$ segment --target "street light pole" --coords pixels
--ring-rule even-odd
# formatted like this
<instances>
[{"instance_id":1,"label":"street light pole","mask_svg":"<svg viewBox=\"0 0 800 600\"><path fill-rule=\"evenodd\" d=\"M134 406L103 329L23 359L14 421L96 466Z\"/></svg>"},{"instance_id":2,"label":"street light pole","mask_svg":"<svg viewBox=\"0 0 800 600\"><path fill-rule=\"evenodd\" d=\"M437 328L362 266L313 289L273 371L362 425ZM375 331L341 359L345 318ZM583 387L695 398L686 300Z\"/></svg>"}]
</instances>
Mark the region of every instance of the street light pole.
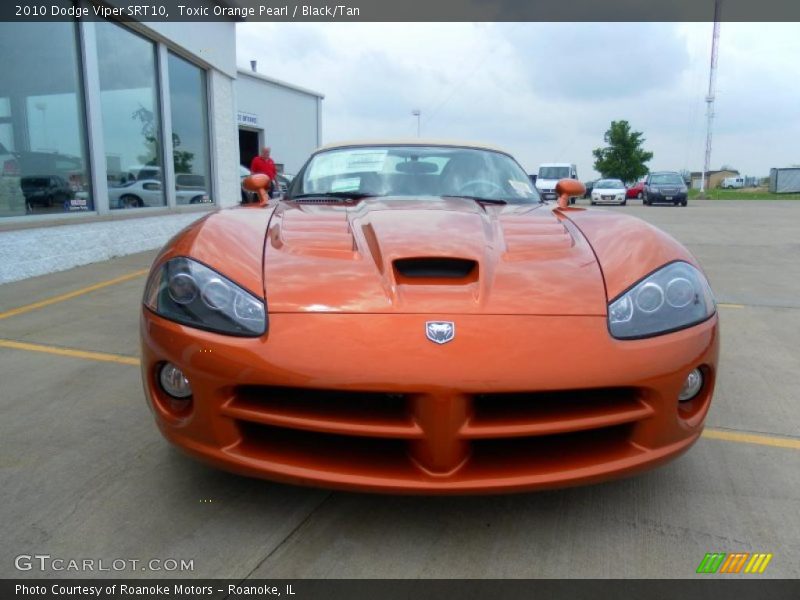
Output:
<instances>
[{"instance_id":1,"label":"street light pole","mask_svg":"<svg viewBox=\"0 0 800 600\"><path fill-rule=\"evenodd\" d=\"M416 117L417 121L417 137L419 138L421 134L421 124L420 126L421 110L419 109L413 109L412 111L412 115Z\"/></svg>"}]
</instances>

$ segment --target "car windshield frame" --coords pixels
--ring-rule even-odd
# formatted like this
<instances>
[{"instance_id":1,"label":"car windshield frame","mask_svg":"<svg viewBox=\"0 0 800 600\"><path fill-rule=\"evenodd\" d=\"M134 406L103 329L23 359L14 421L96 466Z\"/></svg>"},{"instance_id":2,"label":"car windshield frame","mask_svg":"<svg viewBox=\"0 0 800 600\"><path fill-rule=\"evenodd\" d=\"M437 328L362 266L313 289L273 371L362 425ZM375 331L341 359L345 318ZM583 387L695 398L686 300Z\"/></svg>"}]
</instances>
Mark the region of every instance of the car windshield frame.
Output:
<instances>
[{"instance_id":1,"label":"car windshield frame","mask_svg":"<svg viewBox=\"0 0 800 600\"><path fill-rule=\"evenodd\" d=\"M512 156L500 151L481 147L437 144L388 143L330 147L314 153L293 179L285 197L287 201L315 196L347 196L349 192L353 198L387 198L391 199L461 197L492 203L526 204L542 202L538 192L531 183L526 172Z\"/></svg>"}]
</instances>

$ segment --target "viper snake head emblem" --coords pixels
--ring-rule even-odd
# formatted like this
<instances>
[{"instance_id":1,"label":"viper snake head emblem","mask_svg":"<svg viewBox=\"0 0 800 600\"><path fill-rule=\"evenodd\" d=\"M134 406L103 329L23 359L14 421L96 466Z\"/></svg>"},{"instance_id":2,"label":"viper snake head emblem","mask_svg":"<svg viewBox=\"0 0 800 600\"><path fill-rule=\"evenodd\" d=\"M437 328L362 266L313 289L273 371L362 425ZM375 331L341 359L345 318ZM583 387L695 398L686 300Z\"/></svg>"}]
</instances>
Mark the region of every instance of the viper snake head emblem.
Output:
<instances>
[{"instance_id":1,"label":"viper snake head emblem","mask_svg":"<svg viewBox=\"0 0 800 600\"><path fill-rule=\"evenodd\" d=\"M426 336L431 341L438 344L443 344L453 340L455 333L455 325L453 322L441 321L430 321L426 323Z\"/></svg>"}]
</instances>

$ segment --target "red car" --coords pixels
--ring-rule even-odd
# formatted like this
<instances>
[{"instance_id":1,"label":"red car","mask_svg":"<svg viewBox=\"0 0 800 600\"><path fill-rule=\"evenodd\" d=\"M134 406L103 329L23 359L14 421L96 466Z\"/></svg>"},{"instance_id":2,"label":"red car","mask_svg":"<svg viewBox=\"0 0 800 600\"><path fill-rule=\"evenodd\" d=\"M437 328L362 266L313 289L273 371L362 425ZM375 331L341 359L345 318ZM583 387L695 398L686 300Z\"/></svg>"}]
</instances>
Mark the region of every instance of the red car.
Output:
<instances>
[{"instance_id":1,"label":"red car","mask_svg":"<svg viewBox=\"0 0 800 600\"><path fill-rule=\"evenodd\" d=\"M640 181L627 189L626 194L626 199L642 199L643 195L644 181Z\"/></svg>"}]
</instances>

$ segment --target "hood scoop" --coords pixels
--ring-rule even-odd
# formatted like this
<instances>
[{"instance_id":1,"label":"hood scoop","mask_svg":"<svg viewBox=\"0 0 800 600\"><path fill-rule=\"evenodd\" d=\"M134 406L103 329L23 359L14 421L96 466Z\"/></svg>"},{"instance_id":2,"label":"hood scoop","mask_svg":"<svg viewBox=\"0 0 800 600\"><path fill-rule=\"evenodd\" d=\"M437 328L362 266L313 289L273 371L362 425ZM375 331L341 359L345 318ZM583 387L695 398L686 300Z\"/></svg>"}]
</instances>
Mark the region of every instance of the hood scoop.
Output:
<instances>
[{"instance_id":1,"label":"hood scoop","mask_svg":"<svg viewBox=\"0 0 800 600\"><path fill-rule=\"evenodd\" d=\"M478 261L470 259L443 257L413 257L393 260L393 264L398 282L404 282L413 283L417 282L431 283L435 282L450 283L454 280L461 280L461 282L470 282L478 280Z\"/></svg>"}]
</instances>

